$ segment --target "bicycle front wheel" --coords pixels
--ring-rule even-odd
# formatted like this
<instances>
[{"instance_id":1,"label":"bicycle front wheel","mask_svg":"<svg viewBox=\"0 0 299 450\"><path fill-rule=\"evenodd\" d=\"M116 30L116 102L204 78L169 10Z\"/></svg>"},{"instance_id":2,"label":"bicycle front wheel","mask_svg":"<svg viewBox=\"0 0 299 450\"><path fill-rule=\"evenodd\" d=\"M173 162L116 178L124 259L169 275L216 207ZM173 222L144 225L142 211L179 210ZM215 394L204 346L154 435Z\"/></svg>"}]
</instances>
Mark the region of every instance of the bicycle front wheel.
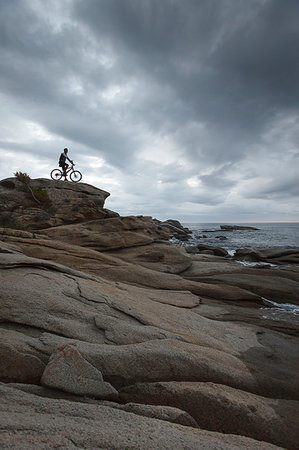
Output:
<instances>
[{"instance_id":1,"label":"bicycle front wheel","mask_svg":"<svg viewBox=\"0 0 299 450\"><path fill-rule=\"evenodd\" d=\"M77 171L73 171L70 173L70 177L71 181L75 182L79 182L82 178L82 174L79 171L75 170Z\"/></svg>"},{"instance_id":2,"label":"bicycle front wheel","mask_svg":"<svg viewBox=\"0 0 299 450\"><path fill-rule=\"evenodd\" d=\"M53 180L59 180L61 179L63 174L61 170L57 169L53 169L55 170L52 170L50 175Z\"/></svg>"}]
</instances>

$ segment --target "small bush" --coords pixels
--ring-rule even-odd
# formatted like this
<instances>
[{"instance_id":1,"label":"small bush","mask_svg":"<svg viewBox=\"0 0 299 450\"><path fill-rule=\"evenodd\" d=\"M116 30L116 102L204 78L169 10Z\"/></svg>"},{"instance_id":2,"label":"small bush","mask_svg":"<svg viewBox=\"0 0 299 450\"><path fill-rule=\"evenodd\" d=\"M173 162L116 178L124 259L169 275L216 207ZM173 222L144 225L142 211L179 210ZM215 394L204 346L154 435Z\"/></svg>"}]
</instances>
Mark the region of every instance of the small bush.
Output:
<instances>
[{"instance_id":1,"label":"small bush","mask_svg":"<svg viewBox=\"0 0 299 450\"><path fill-rule=\"evenodd\" d=\"M37 188L32 188L32 190L36 199L40 202L40 204L44 206L49 207L52 205L52 202L49 196L47 191L43 189Z\"/></svg>"},{"instance_id":2,"label":"small bush","mask_svg":"<svg viewBox=\"0 0 299 450\"><path fill-rule=\"evenodd\" d=\"M30 176L26 173L23 173L19 171L18 171L14 173L14 175L18 180L24 184L29 185L31 180Z\"/></svg>"},{"instance_id":3,"label":"small bush","mask_svg":"<svg viewBox=\"0 0 299 450\"><path fill-rule=\"evenodd\" d=\"M50 207L52 204L52 202L46 190L41 189L37 187L31 187L30 183L32 181L30 177L27 173L23 173L23 172L18 171L14 173L14 174L18 181L20 181L23 185L23 187L19 188L22 190L29 191L34 201L42 206L46 207Z\"/></svg>"}]
</instances>

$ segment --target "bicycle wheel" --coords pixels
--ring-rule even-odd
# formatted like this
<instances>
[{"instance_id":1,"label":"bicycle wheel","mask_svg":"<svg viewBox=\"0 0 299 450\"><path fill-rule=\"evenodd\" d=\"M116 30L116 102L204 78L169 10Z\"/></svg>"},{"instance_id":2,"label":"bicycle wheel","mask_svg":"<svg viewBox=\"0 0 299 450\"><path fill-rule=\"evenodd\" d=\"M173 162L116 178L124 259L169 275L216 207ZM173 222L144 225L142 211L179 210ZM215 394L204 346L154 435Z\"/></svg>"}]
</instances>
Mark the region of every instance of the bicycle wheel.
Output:
<instances>
[{"instance_id":1,"label":"bicycle wheel","mask_svg":"<svg viewBox=\"0 0 299 450\"><path fill-rule=\"evenodd\" d=\"M70 173L70 177L71 181L75 182L79 182L82 178L82 174L79 171L75 170Z\"/></svg>"},{"instance_id":2,"label":"bicycle wheel","mask_svg":"<svg viewBox=\"0 0 299 450\"><path fill-rule=\"evenodd\" d=\"M63 174L61 170L57 169L53 169L55 170L52 170L50 175L53 180L59 180L61 179Z\"/></svg>"}]
</instances>

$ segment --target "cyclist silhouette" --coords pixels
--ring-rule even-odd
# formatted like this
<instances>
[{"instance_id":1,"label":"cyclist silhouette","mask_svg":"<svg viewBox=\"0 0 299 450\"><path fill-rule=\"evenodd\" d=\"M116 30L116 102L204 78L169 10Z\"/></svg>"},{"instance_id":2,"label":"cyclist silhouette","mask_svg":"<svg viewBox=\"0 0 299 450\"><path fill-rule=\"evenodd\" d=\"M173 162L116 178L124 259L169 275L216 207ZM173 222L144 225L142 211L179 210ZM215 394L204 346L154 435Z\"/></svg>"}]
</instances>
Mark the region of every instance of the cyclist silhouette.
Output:
<instances>
[{"instance_id":1,"label":"cyclist silhouette","mask_svg":"<svg viewBox=\"0 0 299 450\"><path fill-rule=\"evenodd\" d=\"M67 153L68 155L68 149L66 148L64 148L64 150L61 154L59 160L59 166L61 167L63 171L63 175L66 181L66 171L69 166L66 162L66 160L67 160L73 164L74 164L72 160L68 158Z\"/></svg>"},{"instance_id":2,"label":"cyclist silhouette","mask_svg":"<svg viewBox=\"0 0 299 450\"><path fill-rule=\"evenodd\" d=\"M75 164L74 163L67 155L68 154L68 150L66 147L63 152L61 154L59 160L59 165L60 169L53 169L50 174L51 178L55 181L59 181L60 180L64 177L64 181L67 181L67 177L69 177L69 180L73 182L77 183L82 180L82 175L80 171L74 169ZM70 166L66 162L67 159L71 164Z\"/></svg>"}]
</instances>

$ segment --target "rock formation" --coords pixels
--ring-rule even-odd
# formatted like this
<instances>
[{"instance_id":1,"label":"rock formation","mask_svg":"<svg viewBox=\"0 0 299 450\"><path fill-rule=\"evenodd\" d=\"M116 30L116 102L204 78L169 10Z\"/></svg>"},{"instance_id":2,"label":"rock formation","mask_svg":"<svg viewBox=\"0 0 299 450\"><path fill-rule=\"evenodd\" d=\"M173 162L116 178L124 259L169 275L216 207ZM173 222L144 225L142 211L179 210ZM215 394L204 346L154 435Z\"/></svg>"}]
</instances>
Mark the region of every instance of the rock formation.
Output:
<instances>
[{"instance_id":1,"label":"rock formation","mask_svg":"<svg viewBox=\"0 0 299 450\"><path fill-rule=\"evenodd\" d=\"M189 232L176 221L160 222L149 217L123 217L103 207L108 193L88 185L46 180L33 180L33 184L47 191L52 203L46 207L33 204L27 193L21 190L15 178L0 181L0 302L0 334L1 448L118 448L195 449L202 448L245 449L296 448L298 441L296 418L299 406L297 357L299 328L297 318L278 318L263 302L299 303L298 255L294 252L256 250L254 257L266 262L277 260L279 266L246 267L217 249L201 248L189 253L181 245L168 243L171 236L188 236ZM237 258L249 256L244 250Z\"/></svg>"},{"instance_id":2,"label":"rock formation","mask_svg":"<svg viewBox=\"0 0 299 450\"><path fill-rule=\"evenodd\" d=\"M260 261L268 263L277 264L299 264L299 249L293 249L271 248L260 248L256 249L252 248L248 249L244 248L245 249L239 249L235 252L234 259L238 260L253 261Z\"/></svg>"},{"instance_id":3,"label":"rock formation","mask_svg":"<svg viewBox=\"0 0 299 450\"><path fill-rule=\"evenodd\" d=\"M258 230L258 228L250 226L232 225L222 225L220 226L221 230L227 231L240 230Z\"/></svg>"}]
</instances>

